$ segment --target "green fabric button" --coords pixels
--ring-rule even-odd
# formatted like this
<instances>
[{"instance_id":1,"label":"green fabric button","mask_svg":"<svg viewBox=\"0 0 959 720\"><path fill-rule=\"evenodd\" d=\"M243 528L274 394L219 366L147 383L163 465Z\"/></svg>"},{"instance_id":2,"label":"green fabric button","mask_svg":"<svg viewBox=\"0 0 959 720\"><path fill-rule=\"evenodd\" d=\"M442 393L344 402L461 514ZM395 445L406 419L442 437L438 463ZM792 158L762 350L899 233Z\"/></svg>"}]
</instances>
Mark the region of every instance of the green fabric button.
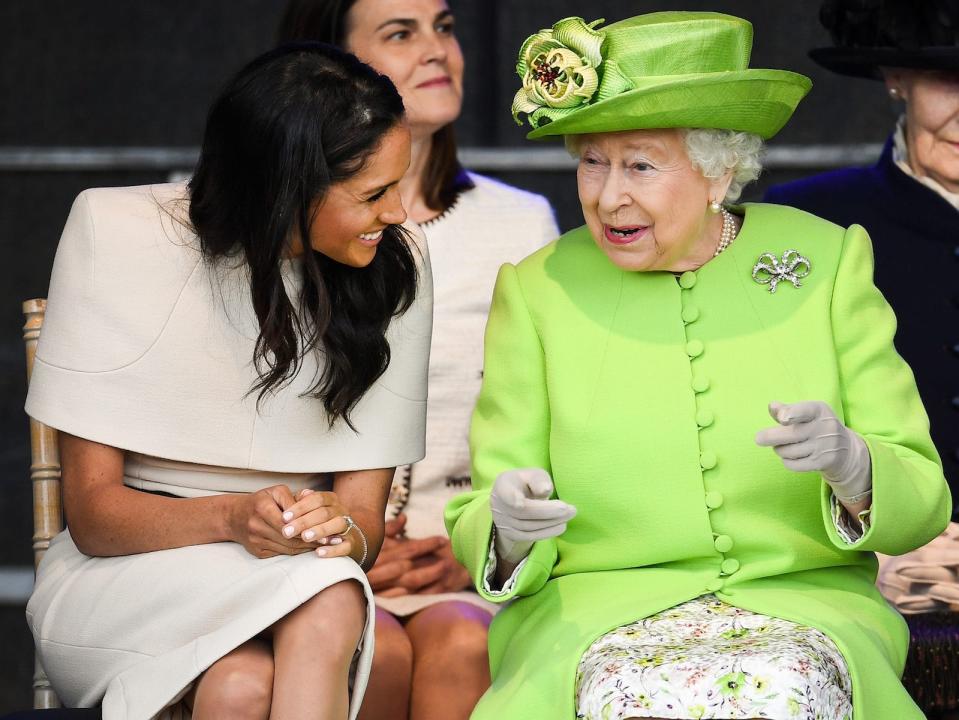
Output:
<instances>
[{"instance_id":1,"label":"green fabric button","mask_svg":"<svg viewBox=\"0 0 959 720\"><path fill-rule=\"evenodd\" d=\"M705 587L708 592L713 593L722 590L724 585L724 581L720 578L713 578L706 583Z\"/></svg>"},{"instance_id":2,"label":"green fabric button","mask_svg":"<svg viewBox=\"0 0 959 720\"><path fill-rule=\"evenodd\" d=\"M721 569L722 573L726 575L730 575L738 571L740 567L739 561L733 558L728 558L723 561L721 565Z\"/></svg>"},{"instance_id":3,"label":"green fabric button","mask_svg":"<svg viewBox=\"0 0 959 720\"><path fill-rule=\"evenodd\" d=\"M706 376L701 374L697 374L693 376L691 385L694 392L699 393L705 392L710 386L710 382Z\"/></svg>"},{"instance_id":4,"label":"green fabric button","mask_svg":"<svg viewBox=\"0 0 959 720\"><path fill-rule=\"evenodd\" d=\"M680 276L679 281L680 286L685 289L690 289L696 285L697 277L695 273L691 271L686 271Z\"/></svg>"},{"instance_id":5,"label":"green fabric button","mask_svg":"<svg viewBox=\"0 0 959 720\"><path fill-rule=\"evenodd\" d=\"M708 450L701 452L700 461L702 469L707 470L713 469L717 463L717 458L714 452Z\"/></svg>"},{"instance_id":6,"label":"green fabric button","mask_svg":"<svg viewBox=\"0 0 959 720\"><path fill-rule=\"evenodd\" d=\"M721 553L726 553L733 549L734 544L732 538L727 535L719 535L714 542L714 546L717 551Z\"/></svg>"},{"instance_id":7,"label":"green fabric button","mask_svg":"<svg viewBox=\"0 0 959 720\"><path fill-rule=\"evenodd\" d=\"M706 493L705 498L705 502L708 509L716 509L722 506L724 499L723 495L717 491L711 491Z\"/></svg>"},{"instance_id":8,"label":"green fabric button","mask_svg":"<svg viewBox=\"0 0 959 720\"><path fill-rule=\"evenodd\" d=\"M699 427L704 428L711 426L714 421L714 414L712 411L705 409L701 409L696 414L696 422Z\"/></svg>"},{"instance_id":9,"label":"green fabric button","mask_svg":"<svg viewBox=\"0 0 959 720\"><path fill-rule=\"evenodd\" d=\"M684 308L681 315L683 321L687 324L692 323L699 319L700 315L699 308L693 305L691 305Z\"/></svg>"},{"instance_id":10,"label":"green fabric button","mask_svg":"<svg viewBox=\"0 0 959 720\"><path fill-rule=\"evenodd\" d=\"M686 343L686 352L689 357L694 358L699 356L703 353L704 349L702 341L694 339Z\"/></svg>"}]
</instances>

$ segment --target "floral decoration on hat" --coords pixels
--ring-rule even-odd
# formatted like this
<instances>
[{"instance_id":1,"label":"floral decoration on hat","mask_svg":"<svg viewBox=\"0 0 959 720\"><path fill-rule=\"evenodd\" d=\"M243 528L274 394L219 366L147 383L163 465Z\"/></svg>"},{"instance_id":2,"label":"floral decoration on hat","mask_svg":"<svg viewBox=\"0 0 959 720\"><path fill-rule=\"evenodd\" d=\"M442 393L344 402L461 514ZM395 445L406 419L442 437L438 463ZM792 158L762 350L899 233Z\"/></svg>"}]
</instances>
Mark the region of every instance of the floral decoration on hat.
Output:
<instances>
[{"instance_id":1,"label":"floral decoration on hat","mask_svg":"<svg viewBox=\"0 0 959 720\"><path fill-rule=\"evenodd\" d=\"M536 128L569 113L601 96L609 96L628 88L631 84L615 68L614 63L604 62L603 49L606 33L595 28L605 20L599 19L587 24L581 17L570 17L555 23L551 29L545 29L527 38L520 49L516 70L522 81L522 86L515 95L511 110L516 123L522 125L520 114L526 114L531 125Z\"/></svg>"}]
</instances>

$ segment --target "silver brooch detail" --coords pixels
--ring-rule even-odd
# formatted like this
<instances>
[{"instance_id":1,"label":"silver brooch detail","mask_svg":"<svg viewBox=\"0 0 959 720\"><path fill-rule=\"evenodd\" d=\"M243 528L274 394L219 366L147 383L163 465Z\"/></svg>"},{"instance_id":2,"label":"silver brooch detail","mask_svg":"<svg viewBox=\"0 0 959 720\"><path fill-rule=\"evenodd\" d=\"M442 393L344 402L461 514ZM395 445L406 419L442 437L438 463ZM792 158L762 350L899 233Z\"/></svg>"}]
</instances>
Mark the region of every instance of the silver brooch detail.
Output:
<instances>
[{"instance_id":1,"label":"silver brooch detail","mask_svg":"<svg viewBox=\"0 0 959 720\"><path fill-rule=\"evenodd\" d=\"M760 256L752 271L753 280L761 284L768 284L770 293L774 293L779 283L783 281L787 281L797 288L801 287L800 279L805 277L810 273L811 267L810 261L796 250L790 249L785 252L780 260L772 253L765 253Z\"/></svg>"}]
</instances>

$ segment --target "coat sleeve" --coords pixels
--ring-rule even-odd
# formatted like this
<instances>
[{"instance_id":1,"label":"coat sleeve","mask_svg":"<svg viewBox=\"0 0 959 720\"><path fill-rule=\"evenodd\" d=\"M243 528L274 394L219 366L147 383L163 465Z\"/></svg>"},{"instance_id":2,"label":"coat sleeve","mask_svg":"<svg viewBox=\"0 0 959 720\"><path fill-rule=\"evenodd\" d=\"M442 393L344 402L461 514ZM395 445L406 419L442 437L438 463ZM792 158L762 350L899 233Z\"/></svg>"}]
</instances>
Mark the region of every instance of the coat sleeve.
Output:
<instances>
[{"instance_id":1,"label":"coat sleeve","mask_svg":"<svg viewBox=\"0 0 959 720\"><path fill-rule=\"evenodd\" d=\"M544 586L557 560L557 548L554 538L536 542L509 592L493 595L486 591L484 580L491 538L492 522L489 501L492 484L499 473L512 468L539 467L550 471L548 442L550 422L543 347L529 312L515 267L508 264L500 268L486 330L484 378L471 423L472 490L453 499L446 508L445 519L455 556L467 568L480 595L493 602L504 602L514 597L533 594Z\"/></svg>"},{"instance_id":2,"label":"coat sleeve","mask_svg":"<svg viewBox=\"0 0 959 720\"><path fill-rule=\"evenodd\" d=\"M823 482L822 511L828 534L836 547L899 555L926 544L947 526L951 513L951 502L940 459L929 435L929 422L918 393L911 370L892 345L897 322L892 310L873 282L873 258L871 242L864 228L853 224L845 234L831 301L831 321L838 362L844 423L863 437L871 455L873 490L869 529L851 545L840 537L833 523L829 487Z\"/></svg>"}]
</instances>

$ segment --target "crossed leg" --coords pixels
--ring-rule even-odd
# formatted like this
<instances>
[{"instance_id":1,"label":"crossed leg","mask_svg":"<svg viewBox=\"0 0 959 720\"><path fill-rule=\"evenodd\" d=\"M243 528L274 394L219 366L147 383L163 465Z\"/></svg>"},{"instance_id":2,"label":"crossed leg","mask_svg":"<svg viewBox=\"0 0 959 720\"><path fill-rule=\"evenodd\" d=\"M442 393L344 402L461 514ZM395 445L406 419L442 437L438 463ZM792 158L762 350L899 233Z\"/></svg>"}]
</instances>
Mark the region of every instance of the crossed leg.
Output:
<instances>
[{"instance_id":1,"label":"crossed leg","mask_svg":"<svg viewBox=\"0 0 959 720\"><path fill-rule=\"evenodd\" d=\"M349 669L366 621L366 602L361 586L353 581L345 581L328 587L274 624L267 633L268 637L250 640L218 660L203 674L186 700L191 707L194 720L264 720L280 718L284 720L346 720L349 706L348 679Z\"/></svg>"}]
</instances>

